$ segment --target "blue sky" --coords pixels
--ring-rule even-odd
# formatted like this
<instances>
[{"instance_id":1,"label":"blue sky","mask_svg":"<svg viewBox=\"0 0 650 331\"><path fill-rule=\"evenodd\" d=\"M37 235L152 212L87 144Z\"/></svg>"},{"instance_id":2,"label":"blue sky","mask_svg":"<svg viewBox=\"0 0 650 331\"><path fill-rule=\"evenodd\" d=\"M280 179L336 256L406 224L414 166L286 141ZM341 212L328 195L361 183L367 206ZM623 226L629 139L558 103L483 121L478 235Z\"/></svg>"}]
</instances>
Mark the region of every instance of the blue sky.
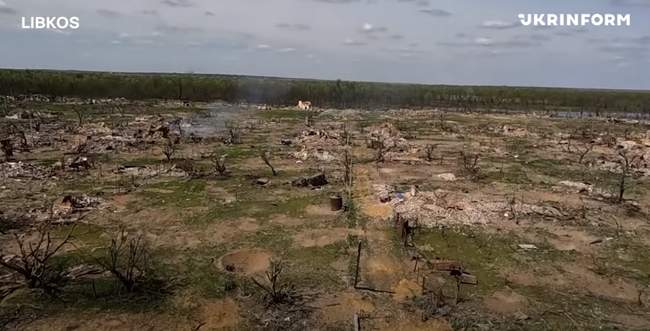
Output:
<instances>
[{"instance_id":1,"label":"blue sky","mask_svg":"<svg viewBox=\"0 0 650 331\"><path fill-rule=\"evenodd\" d=\"M650 89L650 0L497 0L491 1L447 0L130 0L97 1L89 0L0 0L0 67L132 71L190 72L263 75L312 78L448 84L555 86L605 88ZM622 13L631 15L632 25L628 27L526 27L516 24L518 13ZM21 16L79 16L80 28L76 30L25 30L20 28Z\"/></svg>"}]
</instances>

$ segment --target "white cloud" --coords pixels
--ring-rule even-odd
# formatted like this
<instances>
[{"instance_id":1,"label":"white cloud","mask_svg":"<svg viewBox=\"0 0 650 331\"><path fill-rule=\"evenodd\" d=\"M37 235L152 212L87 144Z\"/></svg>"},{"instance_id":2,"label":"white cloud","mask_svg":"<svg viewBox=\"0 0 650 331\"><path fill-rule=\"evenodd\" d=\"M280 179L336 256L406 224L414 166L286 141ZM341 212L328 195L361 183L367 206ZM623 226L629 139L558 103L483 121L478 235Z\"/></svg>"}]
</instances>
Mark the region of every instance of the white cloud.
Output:
<instances>
[{"instance_id":1,"label":"white cloud","mask_svg":"<svg viewBox=\"0 0 650 331\"><path fill-rule=\"evenodd\" d=\"M489 21L484 21L481 25L482 28L493 29L507 29L514 28L520 26L522 26L517 22L508 22L500 20L487 20Z\"/></svg>"},{"instance_id":2,"label":"white cloud","mask_svg":"<svg viewBox=\"0 0 650 331\"><path fill-rule=\"evenodd\" d=\"M344 45L349 46L360 46L365 45L365 42L364 42L350 38L346 38L343 42Z\"/></svg>"},{"instance_id":3,"label":"white cloud","mask_svg":"<svg viewBox=\"0 0 650 331\"><path fill-rule=\"evenodd\" d=\"M491 38L485 37L477 37L479 38L475 38L474 41L476 44L484 46L488 46L493 44L493 40Z\"/></svg>"}]
</instances>

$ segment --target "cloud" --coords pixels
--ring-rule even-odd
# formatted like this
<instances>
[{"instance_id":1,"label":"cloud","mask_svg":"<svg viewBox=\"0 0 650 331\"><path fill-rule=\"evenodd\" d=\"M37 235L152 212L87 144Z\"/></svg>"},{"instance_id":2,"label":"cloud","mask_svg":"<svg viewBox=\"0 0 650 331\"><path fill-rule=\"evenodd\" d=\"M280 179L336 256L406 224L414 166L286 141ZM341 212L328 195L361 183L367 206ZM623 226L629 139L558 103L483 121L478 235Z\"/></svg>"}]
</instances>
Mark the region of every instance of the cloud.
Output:
<instances>
[{"instance_id":1,"label":"cloud","mask_svg":"<svg viewBox=\"0 0 650 331\"><path fill-rule=\"evenodd\" d=\"M501 30L510 29L522 26L519 22L508 22L500 20L489 20L481 23L480 27L483 28L488 29L492 29Z\"/></svg>"},{"instance_id":2,"label":"cloud","mask_svg":"<svg viewBox=\"0 0 650 331\"><path fill-rule=\"evenodd\" d=\"M275 27L280 29L284 29L294 31L306 31L311 29L310 25L299 23L293 23L295 24L285 22L281 22L276 24Z\"/></svg>"},{"instance_id":3,"label":"cloud","mask_svg":"<svg viewBox=\"0 0 650 331\"><path fill-rule=\"evenodd\" d=\"M196 27L181 26L177 25L164 24L160 24L155 28L157 32L168 34L175 34L192 33L201 32L204 30L203 29Z\"/></svg>"},{"instance_id":4,"label":"cloud","mask_svg":"<svg viewBox=\"0 0 650 331\"><path fill-rule=\"evenodd\" d=\"M412 3L419 7L426 7L430 5L430 0L398 0L398 2L408 3Z\"/></svg>"},{"instance_id":5,"label":"cloud","mask_svg":"<svg viewBox=\"0 0 650 331\"><path fill-rule=\"evenodd\" d=\"M364 23L361 28L361 32L366 34L383 33L387 32L389 30L385 27L381 26L376 26L372 24L368 23Z\"/></svg>"},{"instance_id":6,"label":"cloud","mask_svg":"<svg viewBox=\"0 0 650 331\"><path fill-rule=\"evenodd\" d=\"M361 46L366 45L366 43L362 41L351 39L353 38L347 38L343 41L343 45L348 46Z\"/></svg>"},{"instance_id":7,"label":"cloud","mask_svg":"<svg viewBox=\"0 0 650 331\"><path fill-rule=\"evenodd\" d=\"M206 16L211 16L209 17L214 16L215 16L215 13L211 11L205 11L204 14Z\"/></svg>"},{"instance_id":8,"label":"cloud","mask_svg":"<svg viewBox=\"0 0 650 331\"><path fill-rule=\"evenodd\" d=\"M393 34L388 37L391 39L396 40L400 40L404 39L404 36L400 34Z\"/></svg>"},{"instance_id":9,"label":"cloud","mask_svg":"<svg viewBox=\"0 0 650 331\"><path fill-rule=\"evenodd\" d=\"M435 17L447 17L452 15L452 13L448 11L441 9L425 8L427 9L421 9L418 11Z\"/></svg>"},{"instance_id":10,"label":"cloud","mask_svg":"<svg viewBox=\"0 0 650 331\"><path fill-rule=\"evenodd\" d=\"M15 9L8 7L0 7L0 14L4 14L11 15L17 14L17 11Z\"/></svg>"},{"instance_id":11,"label":"cloud","mask_svg":"<svg viewBox=\"0 0 650 331\"><path fill-rule=\"evenodd\" d=\"M358 0L315 0L313 1L319 2L333 4L344 4L356 2L360 1Z\"/></svg>"},{"instance_id":12,"label":"cloud","mask_svg":"<svg viewBox=\"0 0 650 331\"><path fill-rule=\"evenodd\" d=\"M158 14L159 14L157 10L143 10L139 12L144 15L154 16L158 16Z\"/></svg>"},{"instance_id":13,"label":"cloud","mask_svg":"<svg viewBox=\"0 0 650 331\"><path fill-rule=\"evenodd\" d=\"M645 35L647 36L644 36L636 38L632 38L632 41L639 44L649 45L650 47L650 35Z\"/></svg>"},{"instance_id":14,"label":"cloud","mask_svg":"<svg viewBox=\"0 0 650 331\"><path fill-rule=\"evenodd\" d=\"M507 39L499 40L489 37L476 37L472 38L468 36L463 36L460 41L450 41L438 42L438 45L449 47L457 47L462 48L466 47L473 48L506 49L519 48L527 48L541 45L541 42L532 38L524 36L517 36Z\"/></svg>"},{"instance_id":15,"label":"cloud","mask_svg":"<svg viewBox=\"0 0 650 331\"><path fill-rule=\"evenodd\" d=\"M266 44L258 44L256 47L256 49L261 50L265 50L272 49L272 47L270 45Z\"/></svg>"},{"instance_id":16,"label":"cloud","mask_svg":"<svg viewBox=\"0 0 650 331\"><path fill-rule=\"evenodd\" d=\"M552 40L552 38L546 35L537 33L534 33L528 36L528 38L535 41L548 41Z\"/></svg>"},{"instance_id":17,"label":"cloud","mask_svg":"<svg viewBox=\"0 0 650 331\"><path fill-rule=\"evenodd\" d=\"M185 8L194 7L195 5L194 3L188 0L162 0L161 2L162 4L170 7L179 8Z\"/></svg>"},{"instance_id":18,"label":"cloud","mask_svg":"<svg viewBox=\"0 0 650 331\"><path fill-rule=\"evenodd\" d=\"M97 12L97 14L106 18L111 18L111 19L120 17L122 14L118 12L112 10L106 9L99 9L95 11Z\"/></svg>"},{"instance_id":19,"label":"cloud","mask_svg":"<svg viewBox=\"0 0 650 331\"><path fill-rule=\"evenodd\" d=\"M289 47L285 47L287 48L282 48L277 50L278 53L286 53L295 52L296 50L295 48Z\"/></svg>"},{"instance_id":20,"label":"cloud","mask_svg":"<svg viewBox=\"0 0 650 331\"><path fill-rule=\"evenodd\" d=\"M611 4L615 6L632 7L650 7L650 0L611 0Z\"/></svg>"},{"instance_id":21,"label":"cloud","mask_svg":"<svg viewBox=\"0 0 650 331\"><path fill-rule=\"evenodd\" d=\"M620 44L616 44L612 45L608 45L597 48L601 51L611 53L633 53L640 54L644 53L648 50L646 47L640 46Z\"/></svg>"}]
</instances>

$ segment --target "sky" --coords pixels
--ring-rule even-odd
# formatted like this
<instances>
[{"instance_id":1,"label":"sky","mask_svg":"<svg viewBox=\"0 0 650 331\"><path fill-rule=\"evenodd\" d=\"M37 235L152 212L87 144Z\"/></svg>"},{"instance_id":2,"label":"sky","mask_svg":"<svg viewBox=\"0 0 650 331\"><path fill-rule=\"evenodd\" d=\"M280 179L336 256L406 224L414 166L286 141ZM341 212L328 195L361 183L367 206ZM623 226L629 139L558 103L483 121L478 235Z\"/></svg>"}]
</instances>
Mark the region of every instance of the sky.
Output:
<instances>
[{"instance_id":1,"label":"sky","mask_svg":"<svg viewBox=\"0 0 650 331\"><path fill-rule=\"evenodd\" d=\"M65 69L113 71L236 74L326 79L444 84L577 87L585 88L650 89L650 0L266 0L0 0L0 68ZM631 14L631 26L539 27L519 24L518 13L610 13ZM34 16L79 16L79 29L22 29L21 18Z\"/></svg>"}]
</instances>

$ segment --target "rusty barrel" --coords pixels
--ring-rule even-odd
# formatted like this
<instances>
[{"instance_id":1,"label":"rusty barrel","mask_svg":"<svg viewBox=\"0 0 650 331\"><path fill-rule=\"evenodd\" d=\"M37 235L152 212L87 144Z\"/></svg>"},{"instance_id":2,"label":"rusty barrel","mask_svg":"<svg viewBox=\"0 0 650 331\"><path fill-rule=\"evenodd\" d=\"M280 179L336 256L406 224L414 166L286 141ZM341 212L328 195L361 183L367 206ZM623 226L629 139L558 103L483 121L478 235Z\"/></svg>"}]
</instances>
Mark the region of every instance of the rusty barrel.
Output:
<instances>
[{"instance_id":1,"label":"rusty barrel","mask_svg":"<svg viewBox=\"0 0 650 331\"><path fill-rule=\"evenodd\" d=\"M332 211L337 211L342 209L343 205L343 199L341 195L339 194L331 194L329 200L330 202L330 206Z\"/></svg>"}]
</instances>

